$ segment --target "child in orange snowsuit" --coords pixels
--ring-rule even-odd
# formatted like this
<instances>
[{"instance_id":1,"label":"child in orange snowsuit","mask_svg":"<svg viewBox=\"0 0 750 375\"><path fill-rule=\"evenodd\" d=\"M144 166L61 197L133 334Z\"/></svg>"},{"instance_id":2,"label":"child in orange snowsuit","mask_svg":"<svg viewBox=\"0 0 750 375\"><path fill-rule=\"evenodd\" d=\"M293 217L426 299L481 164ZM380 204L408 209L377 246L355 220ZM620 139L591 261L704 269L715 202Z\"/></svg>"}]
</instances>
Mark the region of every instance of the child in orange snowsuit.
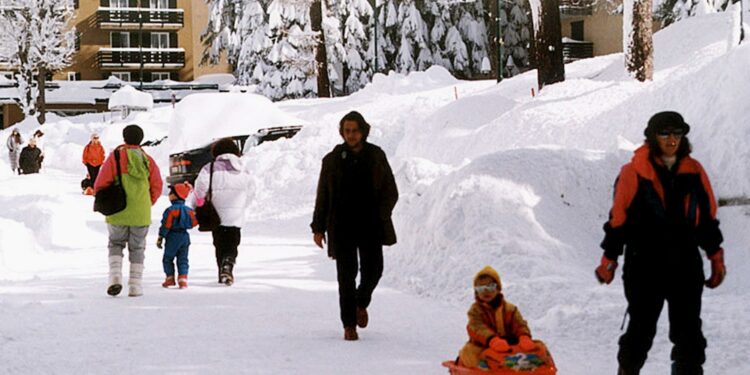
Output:
<instances>
[{"instance_id":1,"label":"child in orange snowsuit","mask_svg":"<svg viewBox=\"0 0 750 375\"><path fill-rule=\"evenodd\" d=\"M468 312L468 323L467 328L469 340L461 350L459 355L460 363L463 367L487 368L487 355L511 351L510 345L517 345L522 351L530 351L535 349L536 345L531 339L531 334L527 324L516 306L505 300L501 292L501 281L498 273L492 267L488 266L478 272L474 279L475 300Z\"/></svg>"}]
</instances>

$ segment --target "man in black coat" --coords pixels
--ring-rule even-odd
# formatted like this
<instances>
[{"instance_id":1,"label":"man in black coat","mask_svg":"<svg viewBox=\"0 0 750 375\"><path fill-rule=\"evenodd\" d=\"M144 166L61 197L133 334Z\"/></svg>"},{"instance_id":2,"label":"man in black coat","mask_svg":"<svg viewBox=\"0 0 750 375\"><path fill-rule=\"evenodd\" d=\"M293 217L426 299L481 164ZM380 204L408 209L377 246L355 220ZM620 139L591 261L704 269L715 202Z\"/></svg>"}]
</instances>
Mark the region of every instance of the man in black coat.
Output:
<instances>
[{"instance_id":1,"label":"man in black coat","mask_svg":"<svg viewBox=\"0 0 750 375\"><path fill-rule=\"evenodd\" d=\"M391 218L392 211L398 199L398 193L394 177L385 154L379 147L367 142L370 126L358 112L352 111L342 118L339 125L339 131L345 142L337 146L324 157L318 185L312 228L315 244L323 249L327 234L328 256L336 260L339 289L340 316L345 329L344 340L358 340L356 327L365 328L368 322L367 308L370 303L372 294L382 275L383 269L383 246L396 244L396 234ZM360 286L356 286L358 260L361 273Z\"/></svg>"},{"instance_id":2,"label":"man in black coat","mask_svg":"<svg viewBox=\"0 0 750 375\"><path fill-rule=\"evenodd\" d=\"M38 173L41 167L42 157L42 152L36 145L36 141L32 139L27 146L23 148L20 154L19 161L19 167L22 174L27 174Z\"/></svg>"}]
</instances>

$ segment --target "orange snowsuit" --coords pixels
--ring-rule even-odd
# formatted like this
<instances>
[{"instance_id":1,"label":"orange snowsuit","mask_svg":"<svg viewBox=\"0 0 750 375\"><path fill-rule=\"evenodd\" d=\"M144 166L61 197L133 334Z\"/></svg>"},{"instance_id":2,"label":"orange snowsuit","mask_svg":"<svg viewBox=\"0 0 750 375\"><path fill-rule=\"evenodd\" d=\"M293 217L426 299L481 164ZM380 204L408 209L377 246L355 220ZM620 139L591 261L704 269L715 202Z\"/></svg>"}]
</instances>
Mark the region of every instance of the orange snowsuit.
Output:
<instances>
[{"instance_id":1,"label":"orange snowsuit","mask_svg":"<svg viewBox=\"0 0 750 375\"><path fill-rule=\"evenodd\" d=\"M460 351L459 356L462 365L466 367L478 367L480 360L483 359L482 352L488 348L490 340L495 337L505 338L512 345L521 335L531 336L527 323L516 306L505 300L500 293L497 298L489 303L483 302L477 297L468 312L468 321L467 328L469 340ZM483 269L475 276L474 283L482 276L487 276L493 278L501 291L501 284L499 275L493 268L488 266Z\"/></svg>"},{"instance_id":2,"label":"orange snowsuit","mask_svg":"<svg viewBox=\"0 0 750 375\"><path fill-rule=\"evenodd\" d=\"M83 152L82 159L83 164L87 164L94 167L101 166L103 163L105 158L105 154L103 146L99 143L95 144L93 142L89 142L85 147Z\"/></svg>"}]
</instances>

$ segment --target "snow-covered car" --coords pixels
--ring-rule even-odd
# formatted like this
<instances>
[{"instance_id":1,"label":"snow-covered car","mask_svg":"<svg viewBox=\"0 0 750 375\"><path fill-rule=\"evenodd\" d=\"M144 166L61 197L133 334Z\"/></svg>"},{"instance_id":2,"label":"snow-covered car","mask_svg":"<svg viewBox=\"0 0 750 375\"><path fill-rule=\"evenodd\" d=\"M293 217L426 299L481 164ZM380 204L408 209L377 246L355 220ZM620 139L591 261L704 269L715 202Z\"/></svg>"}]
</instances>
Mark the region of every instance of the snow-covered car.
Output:
<instances>
[{"instance_id":1,"label":"snow-covered car","mask_svg":"<svg viewBox=\"0 0 750 375\"><path fill-rule=\"evenodd\" d=\"M212 160L211 151L212 142L203 146L182 152L170 154L169 158L170 163L169 174L167 181L169 185L186 181L193 184L198 174L203 166ZM233 136L228 138L233 139L244 155L250 148L255 147L265 142L273 141L283 138L291 138L301 130L301 125L265 128L258 130L255 134L247 135Z\"/></svg>"}]
</instances>

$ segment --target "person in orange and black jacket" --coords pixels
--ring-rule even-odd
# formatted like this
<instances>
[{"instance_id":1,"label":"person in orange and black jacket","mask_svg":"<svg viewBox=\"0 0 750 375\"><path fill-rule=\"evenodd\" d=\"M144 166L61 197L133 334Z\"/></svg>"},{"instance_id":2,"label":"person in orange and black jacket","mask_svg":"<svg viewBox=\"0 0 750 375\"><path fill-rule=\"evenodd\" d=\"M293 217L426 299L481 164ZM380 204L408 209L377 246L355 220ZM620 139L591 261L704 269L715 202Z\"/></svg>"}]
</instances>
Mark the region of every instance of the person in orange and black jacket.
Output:
<instances>
[{"instance_id":1,"label":"person in orange and black jacket","mask_svg":"<svg viewBox=\"0 0 750 375\"><path fill-rule=\"evenodd\" d=\"M99 140L99 136L96 132L91 135L90 141L84 148L82 159L83 164L86 166L90 180L93 182L97 179L101 166L105 159L105 151Z\"/></svg>"},{"instance_id":2,"label":"person in orange and black jacket","mask_svg":"<svg viewBox=\"0 0 750 375\"><path fill-rule=\"evenodd\" d=\"M604 226L605 236L601 246L605 251L595 273L600 282L608 284L613 280L618 258L625 251L623 281L630 319L626 332L620 337L618 357L619 366L618 375L639 374L656 333L657 322L665 301L667 302L670 327L669 337L673 344L672 356L672 375L703 374L702 366L705 361L706 340L702 332L700 315L703 287L715 288L722 282L726 273L721 245L723 239L716 216L717 206L708 177L701 164L690 156L691 145L687 137L690 127L679 113L668 111L652 115L645 130L646 143L636 150L631 162L623 166L615 183L614 202L608 220ZM705 251L711 263L711 277L705 280L699 247Z\"/></svg>"},{"instance_id":3,"label":"person in orange and black jacket","mask_svg":"<svg viewBox=\"0 0 750 375\"><path fill-rule=\"evenodd\" d=\"M536 345L531 339L531 334L527 323L516 306L506 300L502 293L502 284L498 273L491 266L486 266L475 275L474 282L475 301L471 306L467 314L468 318L467 331L470 339L459 352L460 366L472 368L492 369L486 357L486 349L497 353L507 352L511 350L510 345L518 345L523 351L530 351L535 349Z\"/></svg>"},{"instance_id":4,"label":"person in orange and black jacket","mask_svg":"<svg viewBox=\"0 0 750 375\"><path fill-rule=\"evenodd\" d=\"M383 150L377 146L367 142L370 126L359 112L353 111L344 116L339 123L339 132L344 141L324 157L318 183L316 202L311 227L315 244L322 249L327 236L328 256L336 261L339 292L340 318L344 326L344 338L351 341L358 339L357 327L363 328L367 326L369 317L366 309L370 304L373 292L382 276L383 268L383 245L389 246L396 243L396 234L391 218L392 211L398 199L398 191L392 171ZM360 283L355 285L359 267Z\"/></svg>"}]
</instances>

